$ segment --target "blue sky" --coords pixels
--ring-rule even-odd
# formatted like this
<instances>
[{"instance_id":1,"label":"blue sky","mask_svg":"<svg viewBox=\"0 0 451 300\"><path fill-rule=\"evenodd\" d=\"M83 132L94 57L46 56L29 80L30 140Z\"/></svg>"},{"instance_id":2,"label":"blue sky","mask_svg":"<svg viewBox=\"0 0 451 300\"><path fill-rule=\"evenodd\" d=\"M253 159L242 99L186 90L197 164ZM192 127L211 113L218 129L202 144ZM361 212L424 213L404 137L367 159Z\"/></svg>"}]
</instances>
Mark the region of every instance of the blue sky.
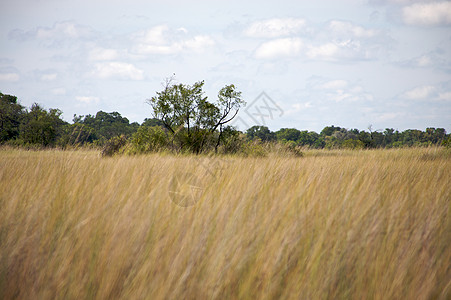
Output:
<instances>
[{"instance_id":1,"label":"blue sky","mask_svg":"<svg viewBox=\"0 0 451 300\"><path fill-rule=\"evenodd\" d=\"M373 129L395 128L400 130L442 127L451 132L451 1L370 0L324 1L203 1L81 0L77 1L55 0L3 0L0 4L0 92L17 96L23 105L30 106L34 101L48 108L61 108L65 120L71 121L74 114L82 115L93 114L100 110L108 112L117 111L132 121L141 122L151 115L151 108L145 101L159 91L163 80L175 73L178 82L189 84L205 79L205 93L213 102L221 86L234 83L249 106L241 111L235 124L241 131L252 125L267 125L272 131L284 127L319 131L326 126L333 125L349 128L367 129L370 124ZM268 97L257 98L264 91Z\"/></svg>"}]
</instances>

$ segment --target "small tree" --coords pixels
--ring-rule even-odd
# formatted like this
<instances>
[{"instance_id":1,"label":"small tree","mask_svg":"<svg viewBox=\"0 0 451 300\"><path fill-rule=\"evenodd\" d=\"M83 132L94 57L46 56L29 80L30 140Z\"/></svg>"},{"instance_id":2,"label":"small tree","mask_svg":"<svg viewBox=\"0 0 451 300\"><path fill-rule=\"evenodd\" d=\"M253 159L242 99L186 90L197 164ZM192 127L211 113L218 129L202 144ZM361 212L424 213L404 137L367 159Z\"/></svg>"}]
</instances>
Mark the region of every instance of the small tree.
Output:
<instances>
[{"instance_id":1,"label":"small tree","mask_svg":"<svg viewBox=\"0 0 451 300\"><path fill-rule=\"evenodd\" d=\"M153 117L161 121L172 137L171 143L176 149L183 150L188 150L197 154L202 152L208 143L217 150L223 136L223 127L235 117L241 106L245 104L241 97L241 92L237 91L234 85L227 85L219 91L217 103L210 103L202 90L205 81L200 81L195 83L191 86L182 84L174 84L174 78L172 77L165 80L163 90L147 101L151 106L153 110Z\"/></svg>"}]
</instances>

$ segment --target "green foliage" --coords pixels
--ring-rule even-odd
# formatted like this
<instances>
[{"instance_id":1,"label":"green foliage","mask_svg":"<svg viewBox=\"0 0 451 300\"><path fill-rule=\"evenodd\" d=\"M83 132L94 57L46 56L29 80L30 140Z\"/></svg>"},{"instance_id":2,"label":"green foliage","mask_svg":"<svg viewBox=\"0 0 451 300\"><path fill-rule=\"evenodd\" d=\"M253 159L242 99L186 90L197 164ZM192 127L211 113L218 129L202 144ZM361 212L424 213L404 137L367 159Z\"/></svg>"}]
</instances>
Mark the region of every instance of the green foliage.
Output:
<instances>
[{"instance_id":1,"label":"green foliage","mask_svg":"<svg viewBox=\"0 0 451 300\"><path fill-rule=\"evenodd\" d=\"M301 132L298 130L294 128L283 128L281 129L275 133L277 137L277 140L281 141L285 140L286 141L290 141L297 142L301 135Z\"/></svg>"},{"instance_id":2,"label":"green foliage","mask_svg":"<svg viewBox=\"0 0 451 300\"><path fill-rule=\"evenodd\" d=\"M114 137L122 135L131 136L138 128L140 124L134 123L130 124L128 118L122 117L120 113L116 112L107 113L102 111L100 111L94 116L91 115L81 116L74 115L74 124L79 124L84 125L88 128L93 129L91 133L95 139L99 139L102 143Z\"/></svg>"},{"instance_id":3,"label":"green foliage","mask_svg":"<svg viewBox=\"0 0 451 300\"><path fill-rule=\"evenodd\" d=\"M151 127L154 126L159 126L164 127L164 123L161 120L153 118L146 118L142 124L140 125L143 126Z\"/></svg>"},{"instance_id":4,"label":"green foliage","mask_svg":"<svg viewBox=\"0 0 451 300\"><path fill-rule=\"evenodd\" d=\"M268 127L264 126L252 126L246 131L246 135L249 140L257 139L257 138L261 140L262 141L272 141L276 140L276 134L268 129Z\"/></svg>"},{"instance_id":5,"label":"green foliage","mask_svg":"<svg viewBox=\"0 0 451 300\"><path fill-rule=\"evenodd\" d=\"M58 141L58 145L64 148L69 146L72 147L78 147L82 146L95 144L97 140L94 129L86 125L78 123L68 125L64 126L63 133L61 137Z\"/></svg>"},{"instance_id":6,"label":"green foliage","mask_svg":"<svg viewBox=\"0 0 451 300\"><path fill-rule=\"evenodd\" d=\"M451 149L451 136L446 137L442 142L441 145L447 148L447 149Z\"/></svg>"},{"instance_id":7,"label":"green foliage","mask_svg":"<svg viewBox=\"0 0 451 300\"><path fill-rule=\"evenodd\" d=\"M117 136L110 139L106 142L101 152L102 156L112 156L117 153L126 145L127 141L126 137L123 135L119 136Z\"/></svg>"},{"instance_id":8,"label":"green foliage","mask_svg":"<svg viewBox=\"0 0 451 300\"><path fill-rule=\"evenodd\" d=\"M205 81L200 81L195 83L191 86L182 84L173 84L173 77L166 80L163 91L157 92L155 96L148 100L153 110L154 118L160 120L164 125L171 137L171 146L177 151L189 151L197 154L205 151L208 145L212 145L212 140L215 136L218 129L217 140L213 148L217 151L223 137L222 130L224 125L232 120L236 115L241 106L245 104L241 97L241 92L237 91L234 85L228 85L221 89L218 94L218 100L214 103L209 102L202 89Z\"/></svg>"},{"instance_id":9,"label":"green foliage","mask_svg":"<svg viewBox=\"0 0 451 300\"><path fill-rule=\"evenodd\" d=\"M14 139L18 137L20 132L19 128L23 117L25 113L23 106L17 103L17 97L10 95L5 95L0 92L0 143L4 142L8 140Z\"/></svg>"},{"instance_id":10,"label":"green foliage","mask_svg":"<svg viewBox=\"0 0 451 300\"><path fill-rule=\"evenodd\" d=\"M336 127L333 125L331 126L327 126L321 131L320 135L323 136L332 136L335 131L339 131L341 129L340 127Z\"/></svg>"},{"instance_id":11,"label":"green foliage","mask_svg":"<svg viewBox=\"0 0 451 300\"><path fill-rule=\"evenodd\" d=\"M220 152L224 154L231 154L238 153L240 150L242 146L245 141L245 137L241 132L230 126L226 126L222 132L223 135L222 140L222 144L220 148Z\"/></svg>"},{"instance_id":12,"label":"green foliage","mask_svg":"<svg viewBox=\"0 0 451 300\"><path fill-rule=\"evenodd\" d=\"M355 139L346 139L348 140L344 140L341 146L343 147L341 148L348 149L359 150L364 148L365 146L363 142L359 140Z\"/></svg>"},{"instance_id":13,"label":"green foliage","mask_svg":"<svg viewBox=\"0 0 451 300\"><path fill-rule=\"evenodd\" d=\"M303 157L304 155L297 143L294 141L286 141L288 142L277 143L277 146L280 148L275 151L276 152L281 153L285 153L285 154L297 157Z\"/></svg>"},{"instance_id":14,"label":"green foliage","mask_svg":"<svg viewBox=\"0 0 451 300\"><path fill-rule=\"evenodd\" d=\"M129 154L142 154L152 152L156 152L162 150L167 149L169 143L167 133L159 126L147 127L149 126L141 126L132 136L129 141L128 149L125 151Z\"/></svg>"},{"instance_id":15,"label":"green foliage","mask_svg":"<svg viewBox=\"0 0 451 300\"><path fill-rule=\"evenodd\" d=\"M268 152L264 145L260 140L256 139L252 141L248 141L243 144L240 150L240 154L246 157L250 156L251 157L266 157L268 154Z\"/></svg>"},{"instance_id":16,"label":"green foliage","mask_svg":"<svg viewBox=\"0 0 451 300\"><path fill-rule=\"evenodd\" d=\"M46 110L36 103L34 103L29 112L25 115L24 120L20 127L20 139L26 144L38 144L45 147L50 146L55 146L57 139L62 135L63 127L66 123L61 118L62 112L58 109L52 109Z\"/></svg>"},{"instance_id":17,"label":"green foliage","mask_svg":"<svg viewBox=\"0 0 451 300\"><path fill-rule=\"evenodd\" d=\"M137 123L131 123L117 111L109 113L100 111L93 115L74 115L73 124L69 124L61 119L62 112L58 109L46 109L35 103L28 109L19 104L17 97L0 93L0 144L29 149L39 149L49 147L70 148L84 146L100 148L104 146L104 153L115 153L120 150L130 154L136 154L167 150L180 153L202 153L213 152L225 154L237 153L247 156L264 156L271 152L278 151L297 155L301 148L357 149L415 147L443 146L450 149L451 137L444 128L436 128L430 127L425 130L409 129L402 132L389 128L373 131L369 125L368 131L342 128L333 125L324 127L320 134L305 130L301 131L295 128L283 128L275 132L264 126L252 126L244 134L227 125L236 115L245 102L241 99L241 92L237 91L234 85L227 85L219 91L216 102L209 102L203 91L204 81L199 81L192 85L173 84L173 77L166 81L164 89L147 101L152 107L154 116L144 120L141 126Z\"/></svg>"}]
</instances>

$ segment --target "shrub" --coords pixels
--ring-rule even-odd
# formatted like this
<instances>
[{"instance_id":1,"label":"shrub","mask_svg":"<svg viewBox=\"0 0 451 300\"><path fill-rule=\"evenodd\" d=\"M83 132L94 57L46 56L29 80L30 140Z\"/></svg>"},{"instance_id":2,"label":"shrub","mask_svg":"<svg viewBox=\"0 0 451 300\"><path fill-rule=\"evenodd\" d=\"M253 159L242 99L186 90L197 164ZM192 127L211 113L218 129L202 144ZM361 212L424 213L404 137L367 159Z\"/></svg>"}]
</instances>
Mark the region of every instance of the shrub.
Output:
<instances>
[{"instance_id":1,"label":"shrub","mask_svg":"<svg viewBox=\"0 0 451 300\"><path fill-rule=\"evenodd\" d=\"M365 145L364 144L362 141L354 139L348 139L342 142L342 148L349 149L363 149Z\"/></svg>"},{"instance_id":2,"label":"shrub","mask_svg":"<svg viewBox=\"0 0 451 300\"><path fill-rule=\"evenodd\" d=\"M450 149L451 147L451 138L449 135L447 138L442 141L442 146L447 147L445 148Z\"/></svg>"},{"instance_id":3,"label":"shrub","mask_svg":"<svg viewBox=\"0 0 451 300\"><path fill-rule=\"evenodd\" d=\"M168 139L167 135L163 129L159 126L154 126L150 127L146 126L141 126L136 133L134 133L130 139L129 145L126 151L129 154L140 154L159 151L168 147Z\"/></svg>"},{"instance_id":4,"label":"shrub","mask_svg":"<svg viewBox=\"0 0 451 300\"><path fill-rule=\"evenodd\" d=\"M258 140L252 140L254 141L249 141L243 144L241 148L240 153L247 157L247 156L256 157L266 157L268 153L263 144Z\"/></svg>"},{"instance_id":5,"label":"shrub","mask_svg":"<svg viewBox=\"0 0 451 300\"><path fill-rule=\"evenodd\" d=\"M123 135L115 137L114 137L108 140L105 144L101 152L102 156L112 156L117 153L118 153L120 149L126 145L127 141L126 137Z\"/></svg>"}]
</instances>

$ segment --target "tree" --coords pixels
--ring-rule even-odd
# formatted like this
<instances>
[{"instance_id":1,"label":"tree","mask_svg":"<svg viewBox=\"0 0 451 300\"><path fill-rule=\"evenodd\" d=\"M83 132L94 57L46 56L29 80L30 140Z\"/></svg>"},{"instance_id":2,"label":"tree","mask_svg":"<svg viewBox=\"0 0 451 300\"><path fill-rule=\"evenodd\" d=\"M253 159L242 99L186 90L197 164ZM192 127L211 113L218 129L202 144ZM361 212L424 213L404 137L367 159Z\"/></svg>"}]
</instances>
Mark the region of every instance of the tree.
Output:
<instances>
[{"instance_id":1,"label":"tree","mask_svg":"<svg viewBox=\"0 0 451 300\"><path fill-rule=\"evenodd\" d=\"M78 146L85 145L88 143L93 143L97 138L95 134L95 130L92 127L76 122L74 124L66 125L64 129L64 133L58 141L58 145L65 147L69 145L72 146Z\"/></svg>"},{"instance_id":2,"label":"tree","mask_svg":"<svg viewBox=\"0 0 451 300\"><path fill-rule=\"evenodd\" d=\"M23 106L17 103L17 97L11 95L7 95L0 93L0 143L4 142L8 140L13 139L18 137L20 132L19 130L20 124L25 114Z\"/></svg>"},{"instance_id":3,"label":"tree","mask_svg":"<svg viewBox=\"0 0 451 300\"><path fill-rule=\"evenodd\" d=\"M31 107L30 111L25 115L24 121L20 128L20 137L24 143L35 144L45 146L54 146L58 138L61 134L64 126L67 123L61 119L62 111L58 109L52 109L46 110L36 103L34 103Z\"/></svg>"},{"instance_id":4,"label":"tree","mask_svg":"<svg viewBox=\"0 0 451 300\"><path fill-rule=\"evenodd\" d=\"M275 132L276 136L277 136L277 140L282 141L292 141L297 142L301 135L301 132L298 130L294 128L283 128L278 131Z\"/></svg>"},{"instance_id":5,"label":"tree","mask_svg":"<svg viewBox=\"0 0 451 300\"><path fill-rule=\"evenodd\" d=\"M146 101L151 105L153 112L153 117L161 121L172 136L172 146L180 150L188 150L194 153L200 153L208 143L217 150L223 136L223 127L235 117L241 106L246 104L241 98L241 92L237 91L234 85L228 85L221 89L218 94L218 99L216 103L210 103L202 90L205 81L200 81L195 83L191 86L182 84L173 84L174 78L172 77L165 80L163 90Z\"/></svg>"},{"instance_id":6,"label":"tree","mask_svg":"<svg viewBox=\"0 0 451 300\"><path fill-rule=\"evenodd\" d=\"M320 135L324 137L327 136L332 136L332 135L335 131L339 131L341 129L340 127L336 127L333 125L331 126L327 126L321 131Z\"/></svg>"},{"instance_id":7,"label":"tree","mask_svg":"<svg viewBox=\"0 0 451 300\"><path fill-rule=\"evenodd\" d=\"M139 124L135 123L130 124L128 118L122 117L120 113L116 112L106 113L108 112L98 111L95 116L89 115L83 116L79 116L75 115L73 120L75 124L80 124L84 125L88 128L91 128L95 131L91 133L98 139L104 142L109 139L123 135L130 136L138 130Z\"/></svg>"},{"instance_id":8,"label":"tree","mask_svg":"<svg viewBox=\"0 0 451 300\"><path fill-rule=\"evenodd\" d=\"M256 126L258 125L250 127L246 132L246 135L249 140L252 140L257 138L261 140L266 142L275 140L277 138L276 137L275 133L269 130L268 127L264 126Z\"/></svg>"},{"instance_id":9,"label":"tree","mask_svg":"<svg viewBox=\"0 0 451 300\"><path fill-rule=\"evenodd\" d=\"M159 126L164 127L164 123L161 120L153 118L146 118L142 124L141 125L141 126L150 127Z\"/></svg>"}]
</instances>

